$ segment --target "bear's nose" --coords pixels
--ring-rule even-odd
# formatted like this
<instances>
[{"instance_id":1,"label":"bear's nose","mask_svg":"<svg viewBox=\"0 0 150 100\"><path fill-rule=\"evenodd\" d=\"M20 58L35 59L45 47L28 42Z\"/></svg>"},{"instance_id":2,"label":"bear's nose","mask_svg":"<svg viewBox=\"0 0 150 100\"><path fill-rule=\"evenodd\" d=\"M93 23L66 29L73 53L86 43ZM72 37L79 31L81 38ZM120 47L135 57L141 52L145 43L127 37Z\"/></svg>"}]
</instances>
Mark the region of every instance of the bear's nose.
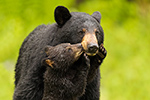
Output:
<instances>
[{"instance_id":1,"label":"bear's nose","mask_svg":"<svg viewBox=\"0 0 150 100\"><path fill-rule=\"evenodd\" d=\"M89 44L88 47L88 52L91 53L96 53L99 47L97 44Z\"/></svg>"}]
</instances>

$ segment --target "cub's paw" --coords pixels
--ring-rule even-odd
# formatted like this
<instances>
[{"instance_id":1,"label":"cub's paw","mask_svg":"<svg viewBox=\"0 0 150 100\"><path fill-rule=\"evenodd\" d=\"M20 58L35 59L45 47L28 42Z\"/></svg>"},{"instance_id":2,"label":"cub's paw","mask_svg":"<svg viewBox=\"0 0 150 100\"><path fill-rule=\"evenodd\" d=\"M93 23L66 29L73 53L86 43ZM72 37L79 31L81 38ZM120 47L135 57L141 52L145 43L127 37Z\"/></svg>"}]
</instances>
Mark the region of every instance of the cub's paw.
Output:
<instances>
[{"instance_id":1,"label":"cub's paw","mask_svg":"<svg viewBox=\"0 0 150 100\"><path fill-rule=\"evenodd\" d=\"M89 69L90 65L90 60L86 53L84 53L83 55L84 57L85 63Z\"/></svg>"},{"instance_id":2,"label":"cub's paw","mask_svg":"<svg viewBox=\"0 0 150 100\"><path fill-rule=\"evenodd\" d=\"M80 56L82 57L78 60L80 62L76 62L81 64L78 68L81 70L89 70L90 68L90 60L86 53L84 53Z\"/></svg>"}]
</instances>

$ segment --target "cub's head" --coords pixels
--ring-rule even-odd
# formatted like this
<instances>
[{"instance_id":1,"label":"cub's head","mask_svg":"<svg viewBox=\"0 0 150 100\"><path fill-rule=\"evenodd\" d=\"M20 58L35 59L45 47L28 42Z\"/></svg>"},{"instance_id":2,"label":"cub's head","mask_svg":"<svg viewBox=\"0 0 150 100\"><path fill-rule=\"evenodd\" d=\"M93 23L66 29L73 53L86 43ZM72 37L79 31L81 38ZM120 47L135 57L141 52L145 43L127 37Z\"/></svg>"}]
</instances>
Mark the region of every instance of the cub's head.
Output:
<instances>
[{"instance_id":1,"label":"cub's head","mask_svg":"<svg viewBox=\"0 0 150 100\"><path fill-rule=\"evenodd\" d=\"M101 16L100 12L97 11L95 12L91 15L85 13L79 12L72 12L70 13L68 9L62 6L58 6L55 10L55 20L58 27L58 35L56 35L60 37L60 42L63 43L70 43L72 44L81 43L84 49L84 51L88 54L86 55L92 56L96 55L98 51L99 46L103 43L104 39L104 35L103 30L100 24Z\"/></svg>"},{"instance_id":2,"label":"cub's head","mask_svg":"<svg viewBox=\"0 0 150 100\"><path fill-rule=\"evenodd\" d=\"M63 67L71 64L72 63L73 63L78 60L80 56L83 52L83 49L81 43L71 45L70 43L64 43L60 44L56 46L48 46L45 48L45 52L47 56L43 61L44 64L50 66L50 67L55 69L60 68L64 69L63 68Z\"/></svg>"}]
</instances>

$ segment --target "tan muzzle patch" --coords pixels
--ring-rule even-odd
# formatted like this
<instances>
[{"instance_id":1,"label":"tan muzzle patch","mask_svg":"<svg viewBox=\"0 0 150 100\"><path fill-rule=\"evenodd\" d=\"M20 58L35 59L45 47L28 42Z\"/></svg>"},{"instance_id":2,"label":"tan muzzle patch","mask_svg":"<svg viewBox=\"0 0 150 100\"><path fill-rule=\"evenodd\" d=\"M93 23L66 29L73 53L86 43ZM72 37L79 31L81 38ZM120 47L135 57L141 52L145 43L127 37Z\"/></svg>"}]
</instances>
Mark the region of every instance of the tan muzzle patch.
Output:
<instances>
[{"instance_id":1,"label":"tan muzzle patch","mask_svg":"<svg viewBox=\"0 0 150 100\"><path fill-rule=\"evenodd\" d=\"M96 33L86 33L84 37L83 38L81 43L84 50L84 53L85 51L87 55L92 56L96 55L97 51L95 52L90 52L89 48L91 44L94 44L98 46L98 42L96 37L95 34Z\"/></svg>"}]
</instances>

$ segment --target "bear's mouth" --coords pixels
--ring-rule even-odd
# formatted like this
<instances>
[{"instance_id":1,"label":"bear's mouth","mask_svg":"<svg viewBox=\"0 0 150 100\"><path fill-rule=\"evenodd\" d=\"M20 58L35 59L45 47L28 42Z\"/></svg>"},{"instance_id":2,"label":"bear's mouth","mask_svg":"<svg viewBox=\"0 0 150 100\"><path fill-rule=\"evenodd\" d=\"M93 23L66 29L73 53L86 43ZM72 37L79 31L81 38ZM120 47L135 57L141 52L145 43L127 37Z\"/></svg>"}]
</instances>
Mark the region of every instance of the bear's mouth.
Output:
<instances>
[{"instance_id":1,"label":"bear's mouth","mask_svg":"<svg viewBox=\"0 0 150 100\"><path fill-rule=\"evenodd\" d=\"M75 54L76 62L78 60L83 53L82 49L81 51L80 51Z\"/></svg>"},{"instance_id":2,"label":"bear's mouth","mask_svg":"<svg viewBox=\"0 0 150 100\"><path fill-rule=\"evenodd\" d=\"M98 52L99 47L97 46L91 46L93 47L85 48L85 50L83 46L83 52L84 52L89 56L95 56Z\"/></svg>"},{"instance_id":3,"label":"bear's mouth","mask_svg":"<svg viewBox=\"0 0 150 100\"><path fill-rule=\"evenodd\" d=\"M98 49L95 53L88 52L84 52L89 56L94 56L98 53Z\"/></svg>"}]
</instances>

